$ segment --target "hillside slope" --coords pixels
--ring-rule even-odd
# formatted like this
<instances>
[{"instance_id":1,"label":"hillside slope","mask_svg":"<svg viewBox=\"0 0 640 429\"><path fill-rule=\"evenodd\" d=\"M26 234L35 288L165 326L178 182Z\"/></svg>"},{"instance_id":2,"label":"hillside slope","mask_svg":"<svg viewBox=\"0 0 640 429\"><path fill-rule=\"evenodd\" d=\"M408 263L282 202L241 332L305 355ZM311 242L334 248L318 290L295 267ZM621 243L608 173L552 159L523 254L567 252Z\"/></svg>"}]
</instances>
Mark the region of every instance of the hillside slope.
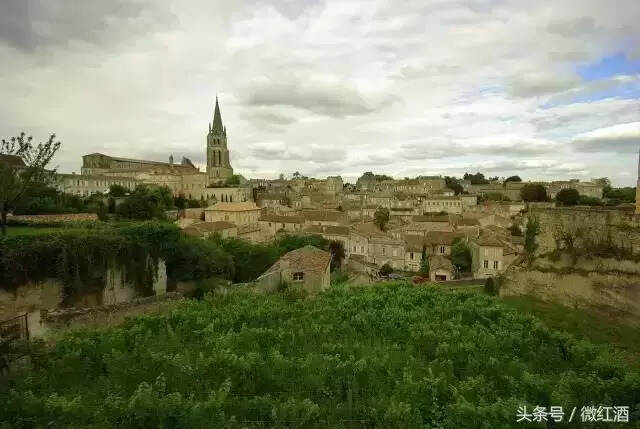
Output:
<instances>
[{"instance_id":1,"label":"hillside slope","mask_svg":"<svg viewBox=\"0 0 640 429\"><path fill-rule=\"evenodd\" d=\"M298 299L295 294L262 295L240 292L188 302L164 316L136 318L109 330L80 332L68 335L52 349L35 349L28 373L15 373L9 383L0 387L0 421L11 427L53 424L57 426L138 427L414 427L528 427L515 421L519 406L563 406L568 416L572 408L587 405L629 405L636 420L640 401L640 374L626 365L622 357L612 349L573 339L567 334L548 329L538 320L502 306L495 299L399 285L365 288L335 288L313 299Z\"/></svg>"}]
</instances>

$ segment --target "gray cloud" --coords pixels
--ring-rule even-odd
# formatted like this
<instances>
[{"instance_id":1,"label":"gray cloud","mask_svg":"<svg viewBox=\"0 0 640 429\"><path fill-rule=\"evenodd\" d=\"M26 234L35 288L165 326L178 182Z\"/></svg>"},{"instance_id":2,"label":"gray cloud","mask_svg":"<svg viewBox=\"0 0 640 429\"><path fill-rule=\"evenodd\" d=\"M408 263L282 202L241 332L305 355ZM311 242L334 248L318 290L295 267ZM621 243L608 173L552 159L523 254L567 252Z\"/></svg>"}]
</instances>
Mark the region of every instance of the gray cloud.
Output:
<instances>
[{"instance_id":1,"label":"gray cloud","mask_svg":"<svg viewBox=\"0 0 640 429\"><path fill-rule=\"evenodd\" d=\"M512 77L508 83L507 88L510 94L516 97L530 97L534 96L552 94L565 91L579 85L581 81L578 76L562 76L555 73L531 73Z\"/></svg>"},{"instance_id":2,"label":"gray cloud","mask_svg":"<svg viewBox=\"0 0 640 429\"><path fill-rule=\"evenodd\" d=\"M552 142L539 139L525 138L514 136L496 136L492 138L442 141L436 144L430 143L413 143L402 145L400 152L396 155L405 160L426 159L440 159L464 156L483 155L506 156L520 157L525 156L536 156L558 151L558 145Z\"/></svg>"},{"instance_id":3,"label":"gray cloud","mask_svg":"<svg viewBox=\"0 0 640 429\"><path fill-rule=\"evenodd\" d=\"M273 141L269 142L264 142L256 143L250 146L251 155L255 158L269 160L307 161L319 164L336 161L341 161L346 159L346 151L342 148L323 146L312 144L310 148L292 145L287 145L281 141Z\"/></svg>"},{"instance_id":4,"label":"gray cloud","mask_svg":"<svg viewBox=\"0 0 640 429\"><path fill-rule=\"evenodd\" d=\"M572 141L574 150L585 152L605 152L636 153L640 148L640 122L633 122L631 123L619 124L612 126L598 129L576 136Z\"/></svg>"},{"instance_id":5,"label":"gray cloud","mask_svg":"<svg viewBox=\"0 0 640 429\"><path fill-rule=\"evenodd\" d=\"M582 35L594 32L596 28L595 21L592 17L581 17L580 18L568 20L557 20L548 24L547 28L549 32L569 37L581 36Z\"/></svg>"},{"instance_id":6,"label":"gray cloud","mask_svg":"<svg viewBox=\"0 0 640 429\"><path fill-rule=\"evenodd\" d=\"M258 106L289 106L309 111L319 115L339 118L367 114L381 109L393 103L396 97L386 96L367 96L355 87L341 82L316 79L300 80L294 77L281 77L276 80L264 79L253 82L246 90L245 102L249 105Z\"/></svg>"},{"instance_id":7,"label":"gray cloud","mask_svg":"<svg viewBox=\"0 0 640 429\"><path fill-rule=\"evenodd\" d=\"M9 45L28 52L40 46L65 45L71 42L84 42L100 45L129 38L159 28L166 28L171 21L171 15L153 0L136 1L126 0L111 0L107 1L95 0L69 1L63 0L8 0L0 3L0 40L4 40Z\"/></svg>"}]
</instances>

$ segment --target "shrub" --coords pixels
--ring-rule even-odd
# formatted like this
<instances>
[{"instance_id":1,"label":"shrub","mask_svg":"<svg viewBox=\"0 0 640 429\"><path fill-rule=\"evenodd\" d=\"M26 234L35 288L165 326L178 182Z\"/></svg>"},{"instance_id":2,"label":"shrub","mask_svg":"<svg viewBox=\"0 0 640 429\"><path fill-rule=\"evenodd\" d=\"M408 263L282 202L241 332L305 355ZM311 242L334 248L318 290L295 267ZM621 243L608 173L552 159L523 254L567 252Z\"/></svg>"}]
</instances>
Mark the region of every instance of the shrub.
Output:
<instances>
[{"instance_id":1,"label":"shrub","mask_svg":"<svg viewBox=\"0 0 640 429\"><path fill-rule=\"evenodd\" d=\"M393 268L387 263L386 263L380 268L379 273L382 276L387 276L393 272Z\"/></svg>"},{"instance_id":2,"label":"shrub","mask_svg":"<svg viewBox=\"0 0 640 429\"><path fill-rule=\"evenodd\" d=\"M547 196L546 189L543 185L539 184L528 183L522 187L521 192L521 196L524 202L542 202L547 201Z\"/></svg>"},{"instance_id":3,"label":"shrub","mask_svg":"<svg viewBox=\"0 0 640 429\"><path fill-rule=\"evenodd\" d=\"M566 189L561 189L556 195L556 202L557 202L564 206L572 206L577 205L580 199L580 193L575 189L570 188Z\"/></svg>"}]
</instances>

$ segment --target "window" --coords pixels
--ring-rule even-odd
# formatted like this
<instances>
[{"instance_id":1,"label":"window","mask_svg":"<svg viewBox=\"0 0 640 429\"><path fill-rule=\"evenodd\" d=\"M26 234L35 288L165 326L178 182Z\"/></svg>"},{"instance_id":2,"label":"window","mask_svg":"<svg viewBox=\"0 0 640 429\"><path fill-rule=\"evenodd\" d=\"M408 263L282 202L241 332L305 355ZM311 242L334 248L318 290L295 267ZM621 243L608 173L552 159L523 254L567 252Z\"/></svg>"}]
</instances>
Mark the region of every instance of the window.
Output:
<instances>
[{"instance_id":1,"label":"window","mask_svg":"<svg viewBox=\"0 0 640 429\"><path fill-rule=\"evenodd\" d=\"M488 268L489 265L489 261L488 260L484 260L484 268Z\"/></svg>"},{"instance_id":2,"label":"window","mask_svg":"<svg viewBox=\"0 0 640 429\"><path fill-rule=\"evenodd\" d=\"M496 271L499 267L499 261L494 261L493 263L493 267Z\"/></svg>"},{"instance_id":3,"label":"window","mask_svg":"<svg viewBox=\"0 0 640 429\"><path fill-rule=\"evenodd\" d=\"M395 247L393 250L393 256L396 257L397 255L397 250Z\"/></svg>"},{"instance_id":4,"label":"window","mask_svg":"<svg viewBox=\"0 0 640 429\"><path fill-rule=\"evenodd\" d=\"M297 272L293 273L293 280L296 281L300 281L304 280L304 273L302 272Z\"/></svg>"},{"instance_id":5,"label":"window","mask_svg":"<svg viewBox=\"0 0 640 429\"><path fill-rule=\"evenodd\" d=\"M442 246L440 248L440 253L443 254L445 253L445 248L446 247Z\"/></svg>"},{"instance_id":6,"label":"window","mask_svg":"<svg viewBox=\"0 0 640 429\"><path fill-rule=\"evenodd\" d=\"M414 258L414 253L412 252L410 252L410 259L413 260Z\"/></svg>"},{"instance_id":7,"label":"window","mask_svg":"<svg viewBox=\"0 0 640 429\"><path fill-rule=\"evenodd\" d=\"M385 247L382 247L382 254L384 257L385 253Z\"/></svg>"}]
</instances>

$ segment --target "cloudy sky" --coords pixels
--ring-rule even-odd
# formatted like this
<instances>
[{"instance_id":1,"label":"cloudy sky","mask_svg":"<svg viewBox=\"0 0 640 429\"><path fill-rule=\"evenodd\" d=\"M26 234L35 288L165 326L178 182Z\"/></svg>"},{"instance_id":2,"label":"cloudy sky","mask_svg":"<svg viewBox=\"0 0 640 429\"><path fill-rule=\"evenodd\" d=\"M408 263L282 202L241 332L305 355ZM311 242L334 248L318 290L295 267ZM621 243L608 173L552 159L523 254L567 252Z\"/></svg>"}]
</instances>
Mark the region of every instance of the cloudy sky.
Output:
<instances>
[{"instance_id":1,"label":"cloudy sky","mask_svg":"<svg viewBox=\"0 0 640 429\"><path fill-rule=\"evenodd\" d=\"M527 179L610 177L616 185L635 184L640 126L640 0L336 0L228 0L210 1L133 0L3 0L0 4L0 136L8 137L24 130L41 140L54 131L64 145L54 161L63 172L79 171L82 154L98 152L119 156L166 160L171 152L178 160L183 154L202 166L205 160L207 122L211 120L215 95L219 96L234 169L247 177L274 177L296 171L315 176L340 174L351 180L368 170L400 177L437 174L460 175L469 170L500 176L518 174Z\"/></svg>"}]
</instances>

